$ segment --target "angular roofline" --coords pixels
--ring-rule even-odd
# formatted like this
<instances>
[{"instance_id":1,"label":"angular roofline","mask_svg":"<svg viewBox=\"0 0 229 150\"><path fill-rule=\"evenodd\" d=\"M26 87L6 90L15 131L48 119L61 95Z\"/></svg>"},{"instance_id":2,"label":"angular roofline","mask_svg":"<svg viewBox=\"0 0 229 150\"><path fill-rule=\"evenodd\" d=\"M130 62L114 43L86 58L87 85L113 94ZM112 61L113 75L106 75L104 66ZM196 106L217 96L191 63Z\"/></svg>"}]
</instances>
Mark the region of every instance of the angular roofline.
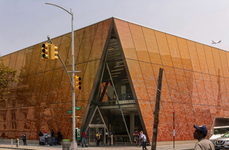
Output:
<instances>
[{"instance_id":1,"label":"angular roofline","mask_svg":"<svg viewBox=\"0 0 229 150\"><path fill-rule=\"evenodd\" d=\"M130 21L117 17L113 16L112 17L102 20L92 24L90 24L84 27L82 27L78 29L74 30L74 32L85 28L99 23L110 19L116 19L124 21L130 23L144 27L150 29L164 33L170 35L181 38L187 40L197 43L202 44L206 46L208 46L212 48L213 48L227 52L229 52L229 51L215 47L205 44L189 39L179 36L168 33L160 30L156 29L140 24ZM10 55L17 52L28 48L38 44L41 43L46 42L46 40L41 42L40 42L27 47L21 49L11 53L1 56L0 58L5 56ZM57 37L63 36L67 34L72 33L70 32L63 34L55 37L51 39L59 38Z\"/></svg>"},{"instance_id":2,"label":"angular roofline","mask_svg":"<svg viewBox=\"0 0 229 150\"><path fill-rule=\"evenodd\" d=\"M222 49L212 46L202 43L189 39L179 36L168 33L160 30L149 27L144 25L140 24L130 21L120 18L116 17L112 17L112 18L124 21L130 23L144 27L150 29L164 33L170 35L181 38L187 40L197 43L208 46L212 48L213 48L227 52L229 52L229 49L228 51L224 49Z\"/></svg>"},{"instance_id":3,"label":"angular roofline","mask_svg":"<svg viewBox=\"0 0 229 150\"><path fill-rule=\"evenodd\" d=\"M48 41L46 40L41 42L40 42L27 47L23 48L19 50L17 50L8 54L1 56L0 58L3 57L8 56L6 55L10 55L19 51L32 47L40 43L43 43ZM115 17L112 17L105 19L92 24L90 24L86 26L79 28L75 30L74 31L74 32L88 27L99 23L102 22L106 21L107 20L112 19ZM51 38L52 39L53 39L63 36L67 34L70 34L71 32L72 31L68 32L64 34L62 34L58 36Z\"/></svg>"}]
</instances>

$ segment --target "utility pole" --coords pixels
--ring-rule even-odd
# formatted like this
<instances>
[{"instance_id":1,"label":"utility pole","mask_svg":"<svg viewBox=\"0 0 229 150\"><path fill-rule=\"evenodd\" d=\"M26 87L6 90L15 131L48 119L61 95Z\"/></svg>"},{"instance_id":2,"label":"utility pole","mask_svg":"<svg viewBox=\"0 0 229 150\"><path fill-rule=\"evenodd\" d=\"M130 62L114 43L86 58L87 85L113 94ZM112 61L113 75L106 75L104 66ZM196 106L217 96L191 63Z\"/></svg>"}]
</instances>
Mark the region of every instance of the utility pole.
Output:
<instances>
[{"instance_id":1,"label":"utility pole","mask_svg":"<svg viewBox=\"0 0 229 150\"><path fill-rule=\"evenodd\" d=\"M175 149L175 112L173 112L173 149Z\"/></svg>"},{"instance_id":2,"label":"utility pole","mask_svg":"<svg viewBox=\"0 0 229 150\"><path fill-rule=\"evenodd\" d=\"M156 100L155 104L154 119L153 133L152 138L152 143L151 150L156 150L156 144L158 129L159 119L160 103L161 90L162 82L163 70L161 67L159 70L158 84L157 87Z\"/></svg>"},{"instance_id":3,"label":"utility pole","mask_svg":"<svg viewBox=\"0 0 229 150\"><path fill-rule=\"evenodd\" d=\"M70 8L70 11L69 11L58 5L50 3L44 3L50 5L57 7L58 7L63 10L67 12L67 13L71 15L71 32L72 30L71 34L72 38L71 37L72 51L72 70L73 71L69 72L67 72L67 71L65 66L65 70L67 73L67 76L68 74L69 73L72 73L72 82L71 79L70 81L72 88L72 111L73 115L72 122L72 130L73 136L72 149L75 150L77 147L77 142L75 136L76 123L75 122L75 77L74 79L75 73L79 72L80 71L75 71L74 68L74 31L73 24L74 18L72 10ZM63 65L64 66L63 62L61 60L61 62ZM68 78L70 79L71 78L68 75ZM58 56L60 59L59 53ZM49 36L48 39L49 41Z\"/></svg>"}]
</instances>

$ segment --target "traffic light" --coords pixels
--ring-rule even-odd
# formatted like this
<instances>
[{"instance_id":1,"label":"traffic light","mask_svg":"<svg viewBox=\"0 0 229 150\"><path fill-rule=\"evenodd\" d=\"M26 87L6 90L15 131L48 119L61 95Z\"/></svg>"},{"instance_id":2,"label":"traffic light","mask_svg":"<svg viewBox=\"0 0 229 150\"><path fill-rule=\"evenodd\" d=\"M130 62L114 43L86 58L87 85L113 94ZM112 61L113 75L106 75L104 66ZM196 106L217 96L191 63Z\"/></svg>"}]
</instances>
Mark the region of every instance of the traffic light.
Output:
<instances>
[{"instance_id":1,"label":"traffic light","mask_svg":"<svg viewBox=\"0 0 229 150\"><path fill-rule=\"evenodd\" d=\"M52 43L50 46L50 58L51 60L55 60L58 59L58 50L57 52L58 49L59 48L54 45Z\"/></svg>"},{"instance_id":2,"label":"traffic light","mask_svg":"<svg viewBox=\"0 0 229 150\"><path fill-rule=\"evenodd\" d=\"M76 91L81 89L81 77L75 76L75 89Z\"/></svg>"},{"instance_id":3,"label":"traffic light","mask_svg":"<svg viewBox=\"0 0 229 150\"><path fill-rule=\"evenodd\" d=\"M41 49L42 53L41 53L43 61L44 60L48 60L49 58L49 49L50 43L44 43L46 44L42 44L42 48Z\"/></svg>"}]
</instances>

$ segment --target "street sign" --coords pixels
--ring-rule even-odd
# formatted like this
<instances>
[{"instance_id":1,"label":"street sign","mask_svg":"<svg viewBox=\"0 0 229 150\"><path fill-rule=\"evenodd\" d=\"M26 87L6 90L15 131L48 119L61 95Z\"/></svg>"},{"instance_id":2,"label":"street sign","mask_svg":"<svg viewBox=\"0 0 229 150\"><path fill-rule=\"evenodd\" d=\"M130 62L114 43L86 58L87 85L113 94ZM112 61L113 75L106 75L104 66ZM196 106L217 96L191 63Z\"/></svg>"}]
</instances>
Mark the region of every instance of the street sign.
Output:
<instances>
[{"instance_id":1,"label":"street sign","mask_svg":"<svg viewBox=\"0 0 229 150\"><path fill-rule=\"evenodd\" d=\"M75 107L75 110L81 110L81 107ZM70 113L74 112L71 110L66 111L69 113Z\"/></svg>"},{"instance_id":2,"label":"street sign","mask_svg":"<svg viewBox=\"0 0 229 150\"><path fill-rule=\"evenodd\" d=\"M75 110L81 110L81 107L75 107Z\"/></svg>"},{"instance_id":3,"label":"street sign","mask_svg":"<svg viewBox=\"0 0 229 150\"><path fill-rule=\"evenodd\" d=\"M81 107L75 107L75 110L81 110ZM66 112L71 113L72 113L72 110L69 110Z\"/></svg>"}]
</instances>

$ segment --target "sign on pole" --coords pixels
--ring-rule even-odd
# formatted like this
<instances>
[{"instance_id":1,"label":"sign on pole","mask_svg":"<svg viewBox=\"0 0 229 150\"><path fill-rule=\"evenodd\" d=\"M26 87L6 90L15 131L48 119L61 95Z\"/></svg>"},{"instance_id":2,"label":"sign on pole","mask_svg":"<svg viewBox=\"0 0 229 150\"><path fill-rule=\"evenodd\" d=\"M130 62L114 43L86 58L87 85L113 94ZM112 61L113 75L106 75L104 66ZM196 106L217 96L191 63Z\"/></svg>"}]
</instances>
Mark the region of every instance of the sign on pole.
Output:
<instances>
[{"instance_id":1,"label":"sign on pole","mask_svg":"<svg viewBox=\"0 0 229 150\"><path fill-rule=\"evenodd\" d=\"M81 107L75 107L75 110L81 110Z\"/></svg>"},{"instance_id":2,"label":"sign on pole","mask_svg":"<svg viewBox=\"0 0 229 150\"><path fill-rule=\"evenodd\" d=\"M75 107L75 110L81 110L81 107ZM66 111L69 113L70 113L74 112L71 110Z\"/></svg>"}]
</instances>

